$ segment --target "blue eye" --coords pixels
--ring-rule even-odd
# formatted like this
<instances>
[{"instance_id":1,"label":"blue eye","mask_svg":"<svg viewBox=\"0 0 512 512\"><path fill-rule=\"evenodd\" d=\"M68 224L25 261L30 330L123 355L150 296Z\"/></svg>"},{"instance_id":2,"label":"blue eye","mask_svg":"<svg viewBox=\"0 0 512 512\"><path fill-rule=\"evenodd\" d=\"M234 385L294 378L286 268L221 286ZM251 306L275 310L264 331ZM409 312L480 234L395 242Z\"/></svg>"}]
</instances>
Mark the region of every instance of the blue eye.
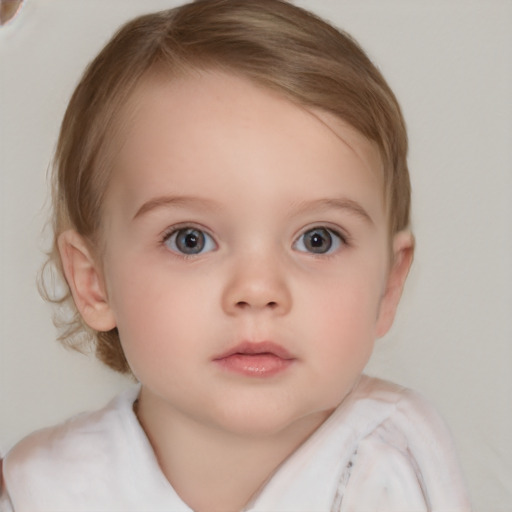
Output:
<instances>
[{"instance_id":1,"label":"blue eye","mask_svg":"<svg viewBox=\"0 0 512 512\"><path fill-rule=\"evenodd\" d=\"M318 227L309 230L302 234L294 244L294 248L302 252L307 252L315 254L326 254L336 251L344 241L341 236L332 230L324 227Z\"/></svg>"},{"instance_id":2,"label":"blue eye","mask_svg":"<svg viewBox=\"0 0 512 512\"><path fill-rule=\"evenodd\" d=\"M172 251L186 255L195 255L214 250L216 245L211 236L207 234L203 231L192 227L186 227L175 230L165 237L164 243Z\"/></svg>"}]
</instances>

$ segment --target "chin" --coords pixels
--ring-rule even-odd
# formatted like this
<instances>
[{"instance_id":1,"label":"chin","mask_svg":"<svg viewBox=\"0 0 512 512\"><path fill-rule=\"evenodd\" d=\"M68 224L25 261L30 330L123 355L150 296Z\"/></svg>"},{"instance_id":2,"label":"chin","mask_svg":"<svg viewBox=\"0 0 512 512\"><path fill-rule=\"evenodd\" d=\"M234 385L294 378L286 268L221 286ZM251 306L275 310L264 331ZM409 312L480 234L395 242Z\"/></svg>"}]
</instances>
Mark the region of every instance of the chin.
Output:
<instances>
[{"instance_id":1,"label":"chin","mask_svg":"<svg viewBox=\"0 0 512 512\"><path fill-rule=\"evenodd\" d=\"M253 405L247 408L247 405L225 411L216 417L216 424L223 430L232 434L247 437L260 437L260 438L290 434L293 429L300 435L301 430L305 432L305 438L309 435L331 414L333 409L312 411L301 411L287 410L286 406L275 407L257 407Z\"/></svg>"}]
</instances>

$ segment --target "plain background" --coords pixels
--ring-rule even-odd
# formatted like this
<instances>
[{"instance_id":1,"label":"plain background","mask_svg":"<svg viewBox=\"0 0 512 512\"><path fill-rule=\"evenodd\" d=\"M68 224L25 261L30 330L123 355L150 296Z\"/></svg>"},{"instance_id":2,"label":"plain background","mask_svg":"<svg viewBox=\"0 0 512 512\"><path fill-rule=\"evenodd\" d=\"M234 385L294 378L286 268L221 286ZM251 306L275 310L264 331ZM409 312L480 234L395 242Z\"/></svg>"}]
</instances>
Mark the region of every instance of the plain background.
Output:
<instances>
[{"instance_id":1,"label":"plain background","mask_svg":"<svg viewBox=\"0 0 512 512\"><path fill-rule=\"evenodd\" d=\"M413 188L413 226L417 239L416 259L395 326L386 338L380 341L367 372L414 387L434 403L453 431L476 512L510 512L512 508L512 48L512 0L303 0L298 2L354 35L383 72L402 104L410 135L410 165ZM121 23L140 13L176 5L173 0L27 0L17 19L0 29L0 451L4 451L17 440L34 429L63 420L78 411L98 407L130 383L91 359L66 350L56 343L50 308L39 298L34 282L49 240L43 229L48 212L46 176L66 103L83 69Z\"/></svg>"}]
</instances>

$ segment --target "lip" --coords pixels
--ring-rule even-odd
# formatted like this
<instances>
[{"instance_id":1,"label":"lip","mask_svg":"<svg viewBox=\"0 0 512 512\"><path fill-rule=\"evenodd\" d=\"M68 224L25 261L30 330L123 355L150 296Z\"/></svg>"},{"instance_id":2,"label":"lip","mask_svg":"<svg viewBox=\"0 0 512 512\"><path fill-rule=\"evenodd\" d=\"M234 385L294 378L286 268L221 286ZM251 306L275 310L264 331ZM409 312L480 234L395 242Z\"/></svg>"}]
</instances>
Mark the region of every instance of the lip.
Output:
<instances>
[{"instance_id":1,"label":"lip","mask_svg":"<svg viewBox=\"0 0 512 512\"><path fill-rule=\"evenodd\" d=\"M231 348L213 359L213 361L225 370L229 372L252 377L269 377L284 373L292 364L297 359L283 347L273 342L266 341L262 342L243 342Z\"/></svg>"}]
</instances>

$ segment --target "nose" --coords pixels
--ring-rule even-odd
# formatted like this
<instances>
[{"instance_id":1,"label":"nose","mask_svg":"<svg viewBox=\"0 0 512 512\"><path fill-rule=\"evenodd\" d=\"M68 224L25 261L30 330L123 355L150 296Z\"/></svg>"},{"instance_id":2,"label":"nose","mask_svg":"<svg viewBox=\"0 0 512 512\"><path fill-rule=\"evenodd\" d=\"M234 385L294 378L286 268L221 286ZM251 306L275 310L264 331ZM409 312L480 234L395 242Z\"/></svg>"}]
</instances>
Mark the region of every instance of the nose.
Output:
<instances>
[{"instance_id":1,"label":"nose","mask_svg":"<svg viewBox=\"0 0 512 512\"><path fill-rule=\"evenodd\" d=\"M236 315L242 312L271 311L275 314L282 315L286 314L291 308L292 300L283 265L270 258L253 258L245 258L233 269L223 292L222 302L224 311L230 315Z\"/></svg>"}]
</instances>

